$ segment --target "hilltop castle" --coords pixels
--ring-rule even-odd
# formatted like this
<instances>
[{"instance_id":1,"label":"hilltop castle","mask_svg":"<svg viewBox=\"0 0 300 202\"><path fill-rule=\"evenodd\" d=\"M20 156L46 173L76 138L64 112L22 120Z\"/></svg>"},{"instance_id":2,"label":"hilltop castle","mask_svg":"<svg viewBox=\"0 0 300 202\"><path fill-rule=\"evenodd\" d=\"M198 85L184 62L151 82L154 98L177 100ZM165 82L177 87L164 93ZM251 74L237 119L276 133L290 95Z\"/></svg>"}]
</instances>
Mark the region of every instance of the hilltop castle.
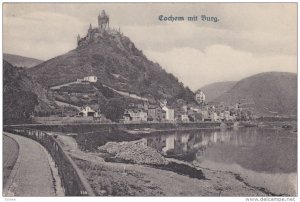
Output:
<instances>
[{"instance_id":1,"label":"hilltop castle","mask_svg":"<svg viewBox=\"0 0 300 202\"><path fill-rule=\"evenodd\" d=\"M104 32L116 32L120 33L120 28L119 31L117 31L115 29L111 29L109 25L109 17L106 13L105 10L101 10L103 11L98 15L98 27L93 29L91 23L90 25L86 36L81 38L79 34L78 33L77 40L77 45L79 46L83 45L95 40L103 35Z\"/></svg>"},{"instance_id":2,"label":"hilltop castle","mask_svg":"<svg viewBox=\"0 0 300 202\"><path fill-rule=\"evenodd\" d=\"M98 15L98 29L100 30L104 29L109 28L109 16L105 13L105 9L104 11L103 9L100 15Z\"/></svg>"}]
</instances>

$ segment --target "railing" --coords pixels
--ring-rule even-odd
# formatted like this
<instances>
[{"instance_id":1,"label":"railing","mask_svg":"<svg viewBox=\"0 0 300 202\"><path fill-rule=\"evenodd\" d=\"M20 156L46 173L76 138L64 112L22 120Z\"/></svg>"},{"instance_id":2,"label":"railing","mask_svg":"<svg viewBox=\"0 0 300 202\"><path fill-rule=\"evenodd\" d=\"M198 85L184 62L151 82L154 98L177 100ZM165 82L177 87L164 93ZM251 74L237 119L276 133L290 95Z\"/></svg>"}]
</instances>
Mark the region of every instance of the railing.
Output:
<instances>
[{"instance_id":1,"label":"railing","mask_svg":"<svg viewBox=\"0 0 300 202\"><path fill-rule=\"evenodd\" d=\"M45 147L55 161L55 165L58 169L58 173L60 177L63 188L66 196L93 196L95 195L92 189L86 179L82 174L80 170L68 154L67 155L54 136L52 136L42 131L37 130L33 129L24 128L4 127L4 131L30 138L38 142Z\"/></svg>"}]
</instances>

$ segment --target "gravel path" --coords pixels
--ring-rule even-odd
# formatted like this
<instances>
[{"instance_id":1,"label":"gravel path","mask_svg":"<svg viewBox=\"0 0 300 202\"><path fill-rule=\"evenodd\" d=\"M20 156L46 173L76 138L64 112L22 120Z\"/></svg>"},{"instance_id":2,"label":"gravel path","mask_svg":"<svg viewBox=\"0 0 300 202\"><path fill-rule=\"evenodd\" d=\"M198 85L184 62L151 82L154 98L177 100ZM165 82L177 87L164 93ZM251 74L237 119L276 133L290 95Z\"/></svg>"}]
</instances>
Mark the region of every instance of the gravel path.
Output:
<instances>
[{"instance_id":1,"label":"gravel path","mask_svg":"<svg viewBox=\"0 0 300 202\"><path fill-rule=\"evenodd\" d=\"M4 133L9 137L14 139L18 143L19 147L19 155L11 173L4 189L4 196L57 196L55 187L51 168L49 164L49 158L47 153L43 147L38 143L28 138L8 133ZM4 151L8 145L4 144Z\"/></svg>"},{"instance_id":2,"label":"gravel path","mask_svg":"<svg viewBox=\"0 0 300 202\"><path fill-rule=\"evenodd\" d=\"M19 146L17 142L12 138L9 137L5 135L3 135L3 187L5 186L12 170L15 164L19 154Z\"/></svg>"}]
</instances>

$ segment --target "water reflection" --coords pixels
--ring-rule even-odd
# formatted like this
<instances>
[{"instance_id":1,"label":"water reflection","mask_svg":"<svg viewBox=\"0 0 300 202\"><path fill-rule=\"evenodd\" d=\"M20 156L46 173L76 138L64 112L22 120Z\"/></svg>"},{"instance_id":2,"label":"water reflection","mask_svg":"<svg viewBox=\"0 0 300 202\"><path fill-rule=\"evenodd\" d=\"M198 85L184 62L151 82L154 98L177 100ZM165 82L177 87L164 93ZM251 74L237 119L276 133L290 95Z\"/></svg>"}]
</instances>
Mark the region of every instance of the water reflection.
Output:
<instances>
[{"instance_id":1,"label":"water reflection","mask_svg":"<svg viewBox=\"0 0 300 202\"><path fill-rule=\"evenodd\" d=\"M220 163L231 164L235 163L245 168L256 171L272 173L285 173L296 172L297 168L297 136L286 131L282 130L263 129L255 128L243 128L236 130L212 131L203 130L205 131L189 132L185 133L177 132L173 134L156 136L146 138L147 145L161 151L165 156L187 161L200 163L206 160Z\"/></svg>"},{"instance_id":2,"label":"water reflection","mask_svg":"<svg viewBox=\"0 0 300 202\"><path fill-rule=\"evenodd\" d=\"M295 195L297 188L297 134L293 134L288 131L282 130L255 128L241 128L234 130L210 131L206 130L194 132L177 132L173 134L164 134L153 137L149 137L144 140L148 146L155 148L163 153L167 157L171 157L190 162L197 166L205 167L217 170L226 170L241 174L245 180L255 186L264 187L277 194L282 194Z\"/></svg>"}]
</instances>

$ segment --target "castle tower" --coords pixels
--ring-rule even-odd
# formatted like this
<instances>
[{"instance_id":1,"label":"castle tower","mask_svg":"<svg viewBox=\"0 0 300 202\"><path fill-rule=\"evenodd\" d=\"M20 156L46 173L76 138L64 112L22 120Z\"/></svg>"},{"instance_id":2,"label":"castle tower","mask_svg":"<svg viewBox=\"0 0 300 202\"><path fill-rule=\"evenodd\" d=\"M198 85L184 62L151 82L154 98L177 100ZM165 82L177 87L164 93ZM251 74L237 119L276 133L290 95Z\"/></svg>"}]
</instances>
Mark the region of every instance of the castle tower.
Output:
<instances>
[{"instance_id":1,"label":"castle tower","mask_svg":"<svg viewBox=\"0 0 300 202\"><path fill-rule=\"evenodd\" d=\"M88 31L89 34L92 30L92 25L90 24Z\"/></svg>"},{"instance_id":2,"label":"castle tower","mask_svg":"<svg viewBox=\"0 0 300 202\"><path fill-rule=\"evenodd\" d=\"M88 30L87 38L90 39L91 39L92 28L91 23Z\"/></svg>"},{"instance_id":3,"label":"castle tower","mask_svg":"<svg viewBox=\"0 0 300 202\"><path fill-rule=\"evenodd\" d=\"M98 26L99 30L106 30L104 29L109 28L109 17L105 12L105 10L102 10L101 14L98 16Z\"/></svg>"},{"instance_id":4,"label":"castle tower","mask_svg":"<svg viewBox=\"0 0 300 202\"><path fill-rule=\"evenodd\" d=\"M78 33L77 40L77 45L79 45L79 41L81 40L80 35Z\"/></svg>"}]
</instances>

